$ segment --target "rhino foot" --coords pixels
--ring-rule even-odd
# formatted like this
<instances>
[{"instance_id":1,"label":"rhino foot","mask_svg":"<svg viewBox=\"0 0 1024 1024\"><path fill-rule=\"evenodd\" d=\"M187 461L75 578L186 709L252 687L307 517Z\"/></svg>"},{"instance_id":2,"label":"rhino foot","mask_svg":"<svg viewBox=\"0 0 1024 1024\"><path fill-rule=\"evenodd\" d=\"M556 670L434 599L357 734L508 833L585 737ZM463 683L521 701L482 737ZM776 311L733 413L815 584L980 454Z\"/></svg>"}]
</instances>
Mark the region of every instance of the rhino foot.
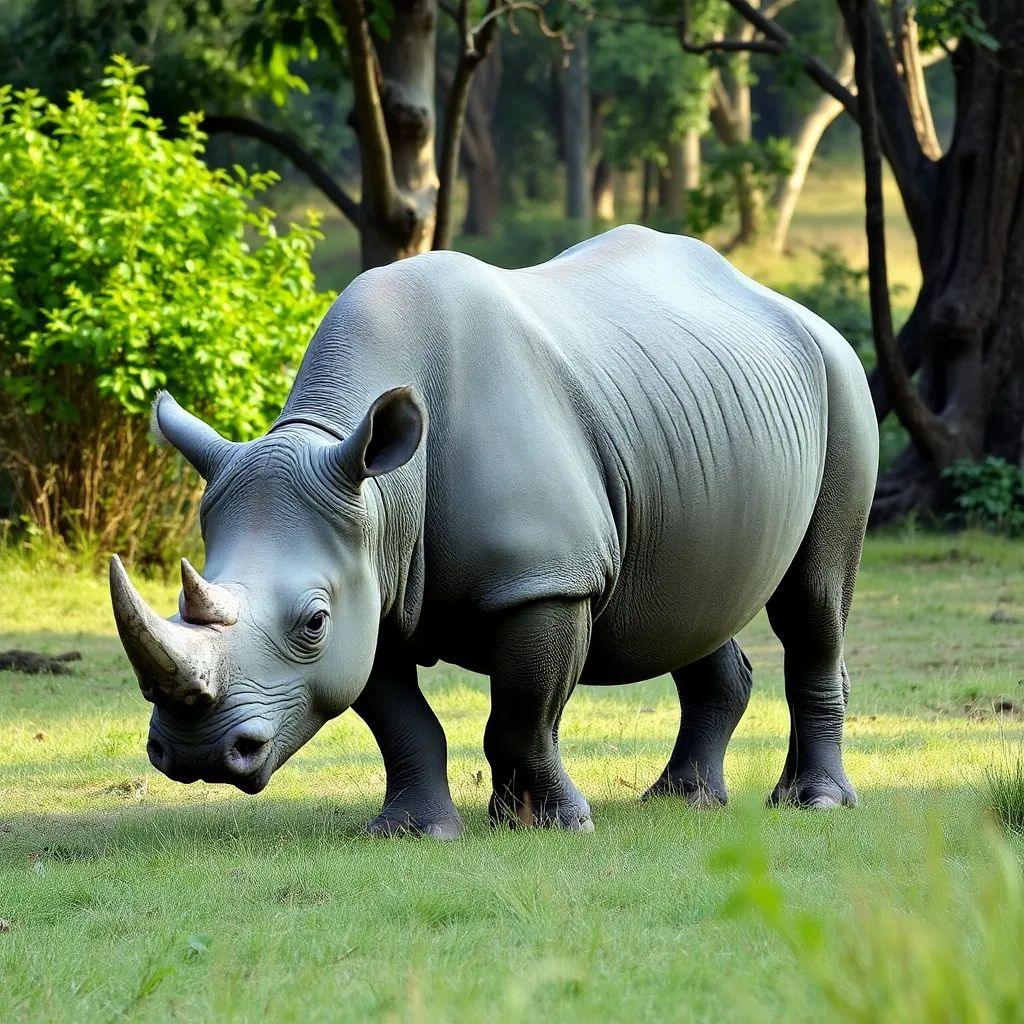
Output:
<instances>
[{"instance_id":1,"label":"rhino foot","mask_svg":"<svg viewBox=\"0 0 1024 1024\"><path fill-rule=\"evenodd\" d=\"M492 826L515 828L527 827L558 828L566 831L593 832L594 828L589 805L573 784L566 779L566 784L557 796L535 797L529 790L517 795L507 791L493 794L489 804L489 813Z\"/></svg>"},{"instance_id":2,"label":"rhino foot","mask_svg":"<svg viewBox=\"0 0 1024 1024\"><path fill-rule=\"evenodd\" d=\"M808 809L827 809L844 806L852 807L857 805L857 794L843 773L827 773L823 771L807 771L788 781L784 776L776 786L768 800L770 806L790 805Z\"/></svg>"},{"instance_id":3,"label":"rhino foot","mask_svg":"<svg viewBox=\"0 0 1024 1024\"><path fill-rule=\"evenodd\" d=\"M386 808L365 827L371 836L386 838L405 836L426 837L445 840L452 840L461 836L464 826L460 816L454 807L443 813L425 813L417 814L395 806L391 806Z\"/></svg>"},{"instance_id":4,"label":"rhino foot","mask_svg":"<svg viewBox=\"0 0 1024 1024\"><path fill-rule=\"evenodd\" d=\"M724 783L713 778L702 777L697 771L682 773L666 771L640 796L642 801L660 797L681 797L692 806L699 808L715 808L723 806L727 803L727 795Z\"/></svg>"}]
</instances>

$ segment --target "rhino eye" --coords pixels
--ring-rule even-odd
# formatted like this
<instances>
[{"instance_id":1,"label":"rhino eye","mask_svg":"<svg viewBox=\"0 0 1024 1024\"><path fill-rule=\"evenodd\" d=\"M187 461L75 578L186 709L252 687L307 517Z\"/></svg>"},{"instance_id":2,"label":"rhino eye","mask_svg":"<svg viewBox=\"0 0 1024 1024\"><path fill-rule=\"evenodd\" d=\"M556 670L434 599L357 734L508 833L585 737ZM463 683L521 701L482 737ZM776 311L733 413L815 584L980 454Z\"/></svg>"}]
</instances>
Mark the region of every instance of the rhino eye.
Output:
<instances>
[{"instance_id":1,"label":"rhino eye","mask_svg":"<svg viewBox=\"0 0 1024 1024\"><path fill-rule=\"evenodd\" d=\"M312 614L305 624L304 631L310 640L319 640L323 635L326 629L327 621L327 613L321 609Z\"/></svg>"}]
</instances>

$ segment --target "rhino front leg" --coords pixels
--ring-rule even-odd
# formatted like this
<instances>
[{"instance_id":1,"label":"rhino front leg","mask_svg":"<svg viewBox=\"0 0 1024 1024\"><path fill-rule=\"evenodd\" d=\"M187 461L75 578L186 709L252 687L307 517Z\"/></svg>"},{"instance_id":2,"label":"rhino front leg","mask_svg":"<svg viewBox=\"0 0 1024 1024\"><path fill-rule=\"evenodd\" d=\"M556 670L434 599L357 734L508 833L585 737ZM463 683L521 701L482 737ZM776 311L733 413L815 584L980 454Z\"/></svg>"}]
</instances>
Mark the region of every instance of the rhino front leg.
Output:
<instances>
[{"instance_id":1,"label":"rhino front leg","mask_svg":"<svg viewBox=\"0 0 1024 1024\"><path fill-rule=\"evenodd\" d=\"M681 722L678 736L668 764L660 776L644 795L643 799L665 795L682 796L696 806L725 805L727 798L723 767L727 745L748 704L753 682L751 665L736 640L732 639L712 654L673 673L681 706Z\"/></svg>"},{"instance_id":2,"label":"rhino front leg","mask_svg":"<svg viewBox=\"0 0 1024 1024\"><path fill-rule=\"evenodd\" d=\"M387 778L383 810L367 826L369 833L380 836L411 834L446 839L458 838L463 829L462 820L451 799L447 774L447 743L443 728L419 688L415 662L393 662L379 656L367 685L352 707L369 727L381 750Z\"/></svg>"},{"instance_id":3,"label":"rhino front leg","mask_svg":"<svg viewBox=\"0 0 1024 1024\"><path fill-rule=\"evenodd\" d=\"M485 730L484 749L492 770L493 791L489 809L493 824L558 827L578 831L593 831L589 805L566 774L558 752L558 725L563 709L581 673L590 643L591 619L589 602L577 600L544 600L502 613L495 633L491 677L492 710Z\"/></svg>"}]
</instances>

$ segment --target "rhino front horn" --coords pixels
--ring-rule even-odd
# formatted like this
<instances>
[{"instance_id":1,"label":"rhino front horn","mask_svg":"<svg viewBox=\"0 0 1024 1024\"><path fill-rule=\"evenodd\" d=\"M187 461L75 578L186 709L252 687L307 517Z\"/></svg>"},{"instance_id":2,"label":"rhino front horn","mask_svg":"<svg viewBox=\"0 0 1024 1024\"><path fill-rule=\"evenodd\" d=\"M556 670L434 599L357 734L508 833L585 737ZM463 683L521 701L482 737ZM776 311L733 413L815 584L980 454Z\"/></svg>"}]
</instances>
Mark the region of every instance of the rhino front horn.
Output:
<instances>
[{"instance_id":1,"label":"rhino front horn","mask_svg":"<svg viewBox=\"0 0 1024 1024\"><path fill-rule=\"evenodd\" d=\"M239 609L239 599L226 588L206 581L191 565L186 558L181 559L182 593L180 606L180 615L185 622L202 625L232 625L238 621Z\"/></svg>"},{"instance_id":2,"label":"rhino front horn","mask_svg":"<svg viewBox=\"0 0 1024 1024\"><path fill-rule=\"evenodd\" d=\"M169 621L158 616L148 607L131 582L119 558L115 554L110 561L110 585L113 610L120 638L147 700L160 703L164 700L189 705L213 703L217 696L221 658L220 638L207 627Z\"/></svg>"}]
</instances>

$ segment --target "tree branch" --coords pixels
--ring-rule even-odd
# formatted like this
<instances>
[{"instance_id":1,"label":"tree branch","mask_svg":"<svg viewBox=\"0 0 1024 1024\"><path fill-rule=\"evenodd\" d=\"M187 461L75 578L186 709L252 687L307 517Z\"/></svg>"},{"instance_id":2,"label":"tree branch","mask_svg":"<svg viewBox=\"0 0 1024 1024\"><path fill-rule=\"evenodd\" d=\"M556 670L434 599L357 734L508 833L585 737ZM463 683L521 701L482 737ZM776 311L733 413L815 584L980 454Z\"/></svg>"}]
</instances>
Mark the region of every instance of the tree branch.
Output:
<instances>
[{"instance_id":1,"label":"tree branch","mask_svg":"<svg viewBox=\"0 0 1024 1024\"><path fill-rule=\"evenodd\" d=\"M780 45L782 50L794 53L800 60L809 77L828 93L841 102L848 113L856 119L858 115L857 100L849 90L844 87L821 61L814 57L800 52L795 46L791 36L745 0L725 0L729 5L768 39Z\"/></svg>"},{"instance_id":2,"label":"tree branch","mask_svg":"<svg viewBox=\"0 0 1024 1024\"><path fill-rule=\"evenodd\" d=\"M359 227L359 204L341 187L321 164L291 136L270 126L244 116L234 115L207 115L201 123L200 129L208 135L221 134L232 134L252 138L271 146L287 157L296 168L302 172L353 225Z\"/></svg>"},{"instance_id":3,"label":"tree branch","mask_svg":"<svg viewBox=\"0 0 1024 1024\"><path fill-rule=\"evenodd\" d=\"M868 244L869 286L873 331L879 366L889 399L923 459L933 467L942 467L949 463L954 440L950 427L928 408L915 388L901 360L894 336L887 276L882 178L882 163L872 65L872 0L853 0L855 16L852 35L856 56L855 74L861 113L860 121L865 179L865 224Z\"/></svg>"},{"instance_id":4,"label":"tree branch","mask_svg":"<svg viewBox=\"0 0 1024 1024\"><path fill-rule=\"evenodd\" d=\"M379 65L371 37L363 0L334 0L335 7L345 26L355 104L359 127L359 140L367 171L372 216L384 226L395 219L400 204L379 86Z\"/></svg>"},{"instance_id":5,"label":"tree branch","mask_svg":"<svg viewBox=\"0 0 1024 1024\"><path fill-rule=\"evenodd\" d=\"M938 141L925 84L923 63L919 48L917 23L912 10L898 1L891 5L891 25L894 48L899 59L898 69L902 78L909 109L919 143L924 154L931 160L938 160L943 155Z\"/></svg>"},{"instance_id":6,"label":"tree branch","mask_svg":"<svg viewBox=\"0 0 1024 1024\"><path fill-rule=\"evenodd\" d=\"M453 234L453 199L466 114L473 77L479 65L489 54L493 48L498 22L492 15L501 11L508 12L513 5L500 5L498 0L489 0L488 12L477 26L471 26L470 0L459 0L458 19L458 31L461 47L459 61L453 77L446 108L434 234L432 248L438 250L450 248Z\"/></svg>"},{"instance_id":7,"label":"tree branch","mask_svg":"<svg viewBox=\"0 0 1024 1024\"><path fill-rule=\"evenodd\" d=\"M797 0L775 0L775 2L761 12L766 19L773 20L780 12L793 4Z\"/></svg>"},{"instance_id":8,"label":"tree branch","mask_svg":"<svg viewBox=\"0 0 1024 1024\"><path fill-rule=\"evenodd\" d=\"M920 250L930 249L934 220L932 209L936 184L936 164L926 157L920 146L911 113L898 71L893 59L884 25L876 0L870 0L868 15L870 19L871 62L875 94L885 99L877 111L881 146L896 178L906 211ZM851 39L854 32L856 0L837 0Z\"/></svg>"}]
</instances>

